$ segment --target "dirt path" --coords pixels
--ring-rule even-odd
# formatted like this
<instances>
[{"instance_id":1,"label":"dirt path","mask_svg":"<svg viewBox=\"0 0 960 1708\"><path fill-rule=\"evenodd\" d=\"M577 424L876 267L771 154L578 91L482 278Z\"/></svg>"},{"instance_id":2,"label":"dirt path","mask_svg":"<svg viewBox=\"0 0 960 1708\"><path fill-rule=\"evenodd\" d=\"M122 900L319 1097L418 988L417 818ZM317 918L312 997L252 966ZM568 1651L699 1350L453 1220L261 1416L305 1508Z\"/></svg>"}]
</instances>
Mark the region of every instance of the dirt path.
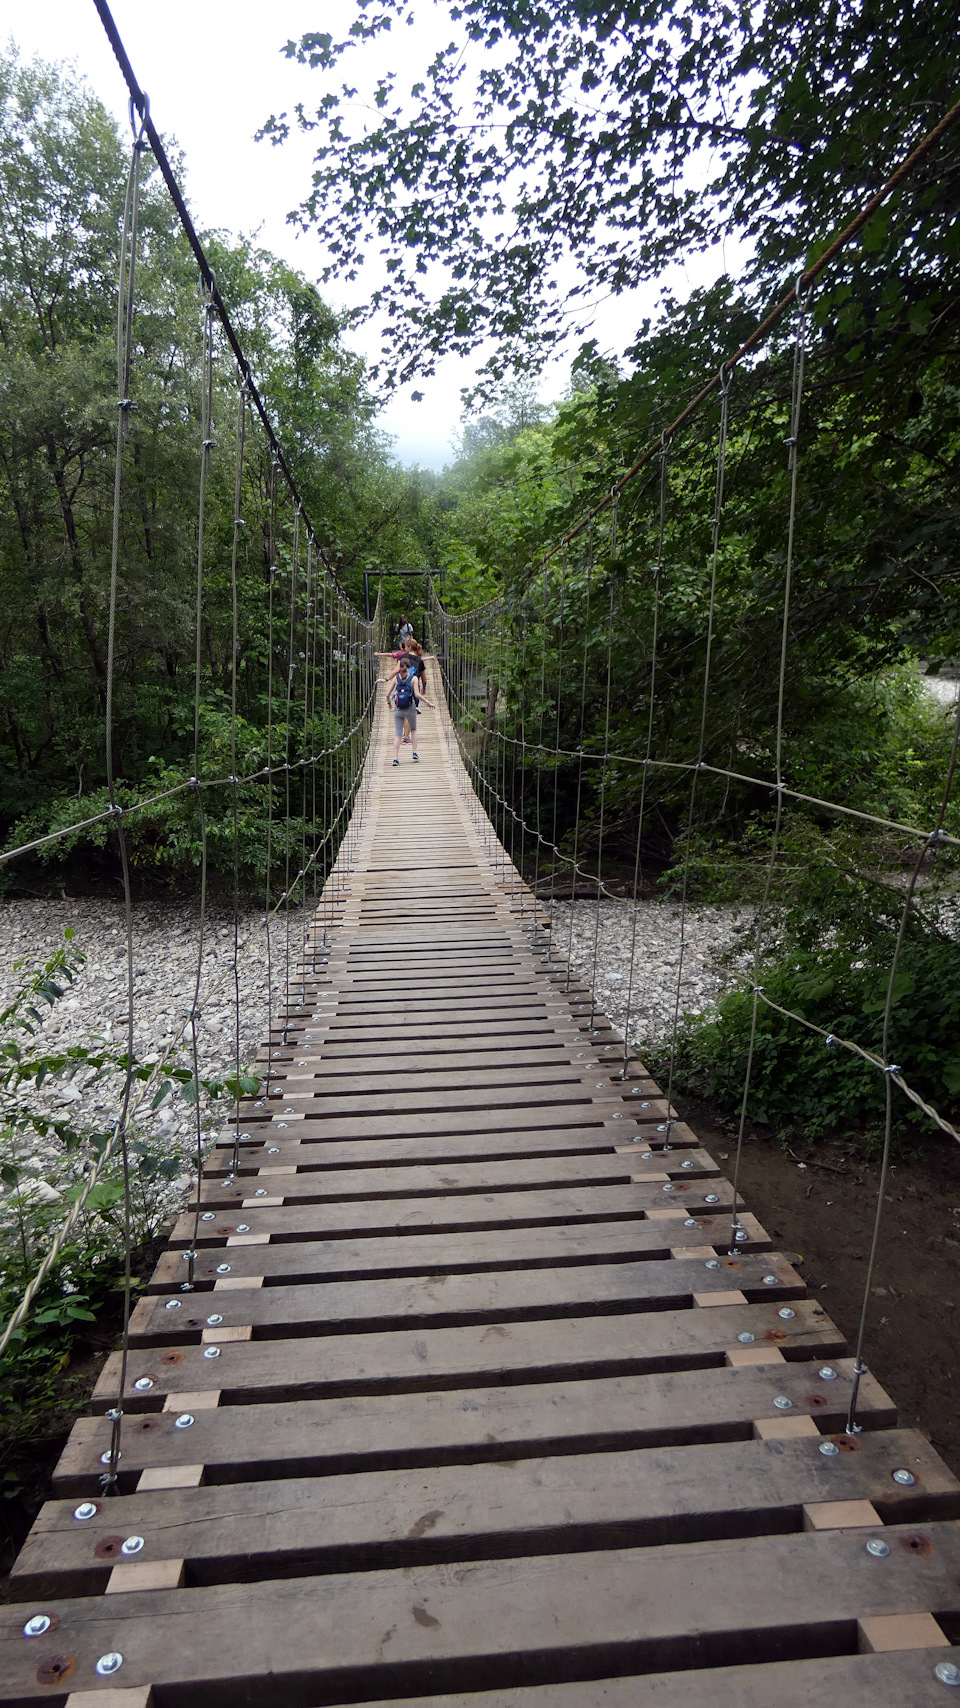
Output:
<instances>
[{"instance_id":1,"label":"dirt path","mask_svg":"<svg viewBox=\"0 0 960 1708\"><path fill-rule=\"evenodd\" d=\"M960 1328L960 1146L925 1136L923 1160L901 1161L891 1169L865 1352L867 1364L899 1406L904 1424L921 1428L955 1472L960 1472L960 1362L957 1339ZM879 1167L849 1157L847 1146L793 1146L793 1157L775 1141L756 1135L746 1144L741 1170L743 1197L781 1250L802 1256L801 1272L851 1343L855 1342L878 1187ZM677 1107L726 1170L731 1167L735 1141L709 1105L678 1097Z\"/></svg>"}]
</instances>

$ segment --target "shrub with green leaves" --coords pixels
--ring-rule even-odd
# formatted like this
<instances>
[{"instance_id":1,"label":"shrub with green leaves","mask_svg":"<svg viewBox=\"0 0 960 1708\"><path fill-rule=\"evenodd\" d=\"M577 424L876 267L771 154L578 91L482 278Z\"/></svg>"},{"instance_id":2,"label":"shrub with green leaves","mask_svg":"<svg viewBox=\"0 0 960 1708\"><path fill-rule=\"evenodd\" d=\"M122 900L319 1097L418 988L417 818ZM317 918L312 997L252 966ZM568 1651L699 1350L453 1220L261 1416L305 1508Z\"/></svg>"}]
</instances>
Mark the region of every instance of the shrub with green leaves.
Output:
<instances>
[{"instance_id":1,"label":"shrub with green leaves","mask_svg":"<svg viewBox=\"0 0 960 1708\"><path fill-rule=\"evenodd\" d=\"M852 832L817 838L809 828L806 835L792 839L803 844L807 859L793 867L787 895L770 912L758 979L766 998L830 1034L882 1056L884 1018L890 974L904 901L904 889L885 872L883 882L857 868L850 857ZM948 860L938 878L925 876L904 937L893 988L889 1053L913 1088L946 1117L955 1121L960 1104L960 911ZM874 1142L882 1131L885 1103L883 1073L857 1055L825 1039L759 1001L748 1116L752 1120L813 1138L840 1128ZM705 1017L686 1020L678 1039L679 1084L709 1097L731 1114L740 1108L754 1005L750 984L744 982L724 995ZM895 1089L893 1122L901 1140L931 1126L928 1118ZM739 954L752 947L750 924L741 928Z\"/></svg>"}]
</instances>

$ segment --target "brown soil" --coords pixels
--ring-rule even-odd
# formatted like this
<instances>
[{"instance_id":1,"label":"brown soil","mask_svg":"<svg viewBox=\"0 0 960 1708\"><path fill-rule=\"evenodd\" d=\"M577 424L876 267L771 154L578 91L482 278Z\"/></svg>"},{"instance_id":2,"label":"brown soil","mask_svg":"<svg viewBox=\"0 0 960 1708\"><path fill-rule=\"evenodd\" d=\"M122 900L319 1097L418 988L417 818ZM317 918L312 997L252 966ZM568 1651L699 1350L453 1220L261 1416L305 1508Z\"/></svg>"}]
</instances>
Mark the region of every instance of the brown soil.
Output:
<instances>
[{"instance_id":1,"label":"brown soil","mask_svg":"<svg viewBox=\"0 0 960 1708\"><path fill-rule=\"evenodd\" d=\"M960 1148L951 1140L926 1139L922 1156L897 1160L890 1170L864 1350L865 1362L899 1407L902 1424L921 1429L955 1473L960 1474L960 1408L957 1397L957 1335L960 1328ZM798 1258L801 1275L854 1348L880 1181L878 1162L857 1152L851 1140L809 1146L792 1140L789 1150L771 1136L749 1133L741 1163L740 1184L746 1205L759 1219L779 1249ZM677 1108L728 1174L732 1172L735 1140L708 1104L678 1097Z\"/></svg>"}]
</instances>

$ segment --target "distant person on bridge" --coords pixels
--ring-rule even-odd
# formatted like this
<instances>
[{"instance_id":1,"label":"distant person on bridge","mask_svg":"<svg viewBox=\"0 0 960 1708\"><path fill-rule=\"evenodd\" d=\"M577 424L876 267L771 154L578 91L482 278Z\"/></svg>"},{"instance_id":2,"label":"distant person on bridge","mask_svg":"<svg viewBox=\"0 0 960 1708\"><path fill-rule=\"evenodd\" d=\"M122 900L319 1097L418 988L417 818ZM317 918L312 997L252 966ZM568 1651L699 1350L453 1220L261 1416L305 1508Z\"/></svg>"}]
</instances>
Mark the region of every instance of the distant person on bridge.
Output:
<instances>
[{"instance_id":1,"label":"distant person on bridge","mask_svg":"<svg viewBox=\"0 0 960 1708\"><path fill-rule=\"evenodd\" d=\"M419 760L417 749L417 724L419 703L423 697L427 706L432 704L421 695L419 677L412 674L407 663L402 659L395 675L388 679L377 679L394 685L391 689L388 685L388 704L392 704L394 709L395 741L393 765L399 765L399 752L406 726L413 751L412 757L415 762Z\"/></svg>"},{"instance_id":2,"label":"distant person on bridge","mask_svg":"<svg viewBox=\"0 0 960 1708\"><path fill-rule=\"evenodd\" d=\"M401 614L396 634L396 641L398 649L404 649L408 640L413 634L413 629L412 625L404 615Z\"/></svg>"}]
</instances>

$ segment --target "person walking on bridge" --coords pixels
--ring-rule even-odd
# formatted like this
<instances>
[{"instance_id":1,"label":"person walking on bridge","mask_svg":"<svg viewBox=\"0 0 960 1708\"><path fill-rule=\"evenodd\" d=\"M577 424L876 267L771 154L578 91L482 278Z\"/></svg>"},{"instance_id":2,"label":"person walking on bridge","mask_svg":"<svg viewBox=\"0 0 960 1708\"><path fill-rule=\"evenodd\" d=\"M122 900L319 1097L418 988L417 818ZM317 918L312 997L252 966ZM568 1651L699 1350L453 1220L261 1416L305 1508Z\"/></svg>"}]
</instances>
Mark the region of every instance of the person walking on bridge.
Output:
<instances>
[{"instance_id":1,"label":"person walking on bridge","mask_svg":"<svg viewBox=\"0 0 960 1708\"><path fill-rule=\"evenodd\" d=\"M401 660L394 678L382 679L388 686L388 704L392 704L394 711L395 743L393 765L399 765L399 750L404 738L405 725L409 733L413 761L420 761L417 749L417 733L418 711L421 698L433 709L431 702L421 695L419 677L412 674L408 664ZM393 687L389 687L389 681L393 681Z\"/></svg>"}]
</instances>

